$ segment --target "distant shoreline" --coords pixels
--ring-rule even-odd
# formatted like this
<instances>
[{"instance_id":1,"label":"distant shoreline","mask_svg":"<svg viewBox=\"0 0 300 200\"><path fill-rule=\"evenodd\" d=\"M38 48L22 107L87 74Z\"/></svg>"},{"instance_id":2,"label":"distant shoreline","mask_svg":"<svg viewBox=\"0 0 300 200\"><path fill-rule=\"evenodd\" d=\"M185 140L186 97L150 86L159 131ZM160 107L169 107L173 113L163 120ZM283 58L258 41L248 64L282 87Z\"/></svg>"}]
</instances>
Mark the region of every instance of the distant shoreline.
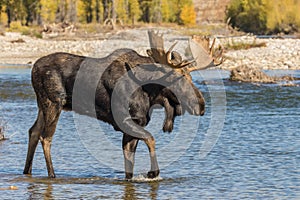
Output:
<instances>
[{"instance_id":1,"label":"distant shoreline","mask_svg":"<svg viewBox=\"0 0 300 200\"><path fill-rule=\"evenodd\" d=\"M0 63L0 69L28 69L32 68L33 65L31 64L12 64Z\"/></svg>"},{"instance_id":2,"label":"distant shoreline","mask_svg":"<svg viewBox=\"0 0 300 200\"><path fill-rule=\"evenodd\" d=\"M31 68L34 62L41 57L56 52L65 52L84 56L101 58L120 48L130 48L135 50L140 54L145 55L149 45L147 34L147 28L141 29L131 29L118 31L106 39L100 37L92 40L83 38L79 40L63 40L34 38L22 35L20 33L8 32L4 35L0 35L0 68L20 68ZM257 37L252 35L238 36L229 36L215 35L223 46L229 43L250 42L263 42L267 44L263 47L258 47L249 49L233 50L228 50L224 52L226 60L220 67L221 69L230 70L242 65L246 65L254 68L270 70L272 69L289 70L300 70L300 38L288 37L284 38L278 37ZM187 38L187 36L175 30L163 29L165 44L166 48L179 38ZM185 55L186 44L180 43L188 40L181 40L174 50L179 50L181 55ZM14 42L18 40L22 42Z\"/></svg>"}]
</instances>

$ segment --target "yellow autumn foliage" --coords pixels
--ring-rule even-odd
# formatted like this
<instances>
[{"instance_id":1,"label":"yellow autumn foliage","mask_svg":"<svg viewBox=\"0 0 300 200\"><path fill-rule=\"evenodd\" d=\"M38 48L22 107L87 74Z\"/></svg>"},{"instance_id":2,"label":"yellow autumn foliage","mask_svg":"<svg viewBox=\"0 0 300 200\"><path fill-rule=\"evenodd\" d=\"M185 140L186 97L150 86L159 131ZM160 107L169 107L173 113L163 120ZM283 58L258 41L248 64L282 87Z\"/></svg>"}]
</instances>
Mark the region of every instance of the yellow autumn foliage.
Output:
<instances>
[{"instance_id":1,"label":"yellow autumn foliage","mask_svg":"<svg viewBox=\"0 0 300 200\"><path fill-rule=\"evenodd\" d=\"M299 13L300 9L300 0L231 0L230 4L226 11L227 19L232 26L246 32L252 32L258 34L280 33L282 32L287 33L291 33L300 30L300 17Z\"/></svg>"},{"instance_id":2,"label":"yellow autumn foliage","mask_svg":"<svg viewBox=\"0 0 300 200\"><path fill-rule=\"evenodd\" d=\"M189 5L184 5L180 14L180 19L181 19L183 24L186 25L195 25L196 23L196 14L193 4Z\"/></svg>"},{"instance_id":3,"label":"yellow autumn foliage","mask_svg":"<svg viewBox=\"0 0 300 200\"><path fill-rule=\"evenodd\" d=\"M44 22L47 23L54 22L56 17L56 13L58 6L57 2L55 1L44 0L40 0L41 7L40 14Z\"/></svg>"},{"instance_id":4,"label":"yellow autumn foliage","mask_svg":"<svg viewBox=\"0 0 300 200\"><path fill-rule=\"evenodd\" d=\"M286 29L293 28L288 26L292 25L299 28L300 28L300 13L299 15L300 9L300 0L271 0L273 1L268 1L267 6L268 6L267 19L267 29L272 30L285 31Z\"/></svg>"}]
</instances>

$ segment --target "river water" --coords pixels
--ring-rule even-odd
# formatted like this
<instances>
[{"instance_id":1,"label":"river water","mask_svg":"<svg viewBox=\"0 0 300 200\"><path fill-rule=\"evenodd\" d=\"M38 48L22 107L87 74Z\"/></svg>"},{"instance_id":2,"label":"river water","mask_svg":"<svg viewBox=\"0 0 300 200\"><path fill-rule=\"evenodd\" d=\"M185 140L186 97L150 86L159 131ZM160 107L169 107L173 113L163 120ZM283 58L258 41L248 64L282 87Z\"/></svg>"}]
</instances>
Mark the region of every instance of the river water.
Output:
<instances>
[{"instance_id":1,"label":"river water","mask_svg":"<svg viewBox=\"0 0 300 200\"><path fill-rule=\"evenodd\" d=\"M157 149L158 159L161 169L160 177L151 181L143 177L149 168L147 148L141 141L137 150L134 181L124 181L123 162L121 146L121 133L114 131L109 125L69 112L62 113L53 141L52 150L52 156L57 179L48 179L41 144L37 149L33 164L33 175L27 176L22 174L26 156L28 137L28 130L34 122L37 112L35 98L30 81L30 69L0 69L0 120L5 123L7 141L0 141L0 199L300 199L300 87L285 87L276 84L266 85L235 83L226 80L229 74L225 71L204 71L193 75L195 84L203 92L207 102L207 110L205 115L199 118L186 115L177 119L174 132L169 134L161 132L163 110L155 110L152 116L152 121L147 128L157 140ZM291 74L300 78L300 71L268 71L272 74ZM110 145L105 146L103 141L109 141Z\"/></svg>"}]
</instances>

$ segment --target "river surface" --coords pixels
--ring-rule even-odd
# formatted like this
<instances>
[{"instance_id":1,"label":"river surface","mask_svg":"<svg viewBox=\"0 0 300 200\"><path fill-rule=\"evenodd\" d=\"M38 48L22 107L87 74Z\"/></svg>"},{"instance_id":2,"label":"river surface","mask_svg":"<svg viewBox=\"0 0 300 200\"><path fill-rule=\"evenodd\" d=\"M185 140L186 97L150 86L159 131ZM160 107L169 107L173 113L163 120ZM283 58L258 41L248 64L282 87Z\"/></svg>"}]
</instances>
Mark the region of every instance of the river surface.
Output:
<instances>
[{"instance_id":1,"label":"river surface","mask_svg":"<svg viewBox=\"0 0 300 200\"><path fill-rule=\"evenodd\" d=\"M53 179L48 179L42 148L38 145L33 164L32 176L22 174L27 150L28 136L28 130L32 125L36 117L37 109L35 98L30 80L30 69L0 69L0 122L5 124L5 136L9 139L0 142L0 199L187 199L300 199L300 87L285 87L276 84L266 85L235 83L228 81L228 71L204 71L193 75L195 85L203 91L207 104L206 114L200 118L187 115L177 118L174 131L169 134L161 131L164 114L163 110L155 110L152 116L152 120L147 129L152 132L157 141L157 149L158 159L161 169L160 177L154 180L149 180L143 177L149 168L148 155L146 145L140 141L137 151L134 180L130 181L124 181L123 162L121 144L121 133L115 131L108 125L86 117L76 115L72 112L62 112L53 141L52 150L52 157L57 178ZM300 78L300 71L269 71L270 74L291 74Z\"/></svg>"}]
</instances>

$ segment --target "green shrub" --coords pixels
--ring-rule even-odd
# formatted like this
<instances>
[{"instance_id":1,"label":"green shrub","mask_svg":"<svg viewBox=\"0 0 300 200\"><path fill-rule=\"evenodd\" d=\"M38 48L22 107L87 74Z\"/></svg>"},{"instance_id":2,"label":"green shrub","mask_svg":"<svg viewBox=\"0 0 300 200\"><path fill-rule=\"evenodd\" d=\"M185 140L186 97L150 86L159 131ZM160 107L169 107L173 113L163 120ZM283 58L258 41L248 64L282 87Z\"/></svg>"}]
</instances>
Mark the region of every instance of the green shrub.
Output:
<instances>
[{"instance_id":1,"label":"green shrub","mask_svg":"<svg viewBox=\"0 0 300 200\"><path fill-rule=\"evenodd\" d=\"M300 17L299 13L300 9L300 0L280 0L276 1L275 1L268 5L268 18L267 25L268 29L271 33L275 33L279 32L288 33L295 32L299 31L300 25Z\"/></svg>"},{"instance_id":2,"label":"green shrub","mask_svg":"<svg viewBox=\"0 0 300 200\"><path fill-rule=\"evenodd\" d=\"M227 19L229 19L229 23L234 27L246 32L251 32L257 34L261 34L265 32L266 30L267 13L265 4L262 1L264 0L232 0L226 12Z\"/></svg>"},{"instance_id":3,"label":"green shrub","mask_svg":"<svg viewBox=\"0 0 300 200\"><path fill-rule=\"evenodd\" d=\"M20 21L13 21L12 23L11 21L8 31L13 32L22 32L27 30L24 30L29 28L24 26L23 26Z\"/></svg>"},{"instance_id":4,"label":"green shrub","mask_svg":"<svg viewBox=\"0 0 300 200\"><path fill-rule=\"evenodd\" d=\"M229 5L226 11L226 17L230 25L243 31L252 33L257 34L280 33L280 32L289 33L299 30L300 24L300 16L298 13L300 9L300 0L232 0Z\"/></svg>"},{"instance_id":5,"label":"green shrub","mask_svg":"<svg viewBox=\"0 0 300 200\"><path fill-rule=\"evenodd\" d=\"M18 32L24 35L30 36L38 38L42 38L41 29L39 26L32 26L30 27L22 25L20 21L14 21L10 23L10 27L7 30L7 31L12 32Z\"/></svg>"},{"instance_id":6,"label":"green shrub","mask_svg":"<svg viewBox=\"0 0 300 200\"><path fill-rule=\"evenodd\" d=\"M236 42L232 40L233 41L229 41L224 45L224 49L227 50L246 50L251 48L255 48L266 47L266 43L264 42L257 42L255 38L252 42L244 42L240 41Z\"/></svg>"}]
</instances>

